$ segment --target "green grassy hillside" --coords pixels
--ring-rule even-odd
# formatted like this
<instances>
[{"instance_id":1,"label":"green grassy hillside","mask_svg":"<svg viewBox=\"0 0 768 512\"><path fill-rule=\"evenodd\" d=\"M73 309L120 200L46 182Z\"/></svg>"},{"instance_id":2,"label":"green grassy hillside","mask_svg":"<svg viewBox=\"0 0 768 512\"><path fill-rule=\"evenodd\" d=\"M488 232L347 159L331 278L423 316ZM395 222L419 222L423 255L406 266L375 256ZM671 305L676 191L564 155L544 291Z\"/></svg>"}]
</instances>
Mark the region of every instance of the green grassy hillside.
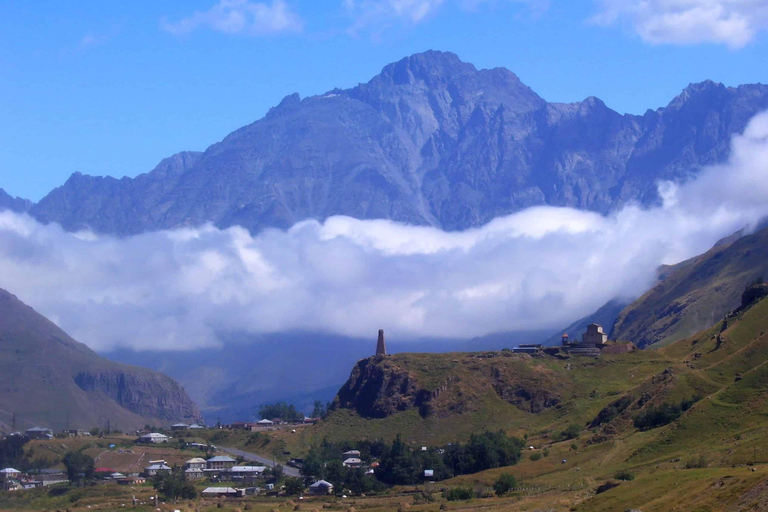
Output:
<instances>
[{"instance_id":1,"label":"green grassy hillside","mask_svg":"<svg viewBox=\"0 0 768 512\"><path fill-rule=\"evenodd\" d=\"M612 331L612 339L629 340L642 347L657 343L665 344L691 336L719 321L729 312L738 307L742 292L748 284L763 276L768 277L768 228L742 237L734 236L724 240L704 254L662 270L660 282L641 297L624 309L617 318Z\"/></svg>"},{"instance_id":2,"label":"green grassy hillside","mask_svg":"<svg viewBox=\"0 0 768 512\"><path fill-rule=\"evenodd\" d=\"M413 445L435 446L466 439L471 433L499 429L528 439L521 464L458 477L444 485L490 486L501 473L512 473L531 488L503 507L507 510L526 510L546 505L555 510L714 510L751 510L760 505L768 479L768 299L693 336L661 348L598 358L517 355L506 352L462 354L403 354L360 361L337 399L326 421L286 438L289 451L295 456L321 440L391 439L399 433ZM636 427L636 418L677 405L679 414L645 431ZM560 434L573 423L582 431L573 439L563 439ZM595 495L597 487L611 480L619 487ZM634 477L630 482L616 478L622 471Z\"/></svg>"}]
</instances>

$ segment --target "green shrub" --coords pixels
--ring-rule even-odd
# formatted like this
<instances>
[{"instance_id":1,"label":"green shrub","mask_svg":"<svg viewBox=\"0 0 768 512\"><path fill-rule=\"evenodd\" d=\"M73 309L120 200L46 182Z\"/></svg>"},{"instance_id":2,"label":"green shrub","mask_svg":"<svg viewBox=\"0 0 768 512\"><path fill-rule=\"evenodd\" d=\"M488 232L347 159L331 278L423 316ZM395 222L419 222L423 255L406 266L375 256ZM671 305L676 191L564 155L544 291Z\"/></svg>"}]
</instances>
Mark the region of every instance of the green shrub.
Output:
<instances>
[{"instance_id":1,"label":"green shrub","mask_svg":"<svg viewBox=\"0 0 768 512\"><path fill-rule=\"evenodd\" d=\"M447 491L446 496L447 501L463 501L471 499L474 497L474 493L472 489L468 487L458 487Z\"/></svg>"},{"instance_id":2,"label":"green shrub","mask_svg":"<svg viewBox=\"0 0 768 512\"><path fill-rule=\"evenodd\" d=\"M513 475L504 473L498 477L493 486L496 495L500 496L507 493L516 487L517 487L517 483L516 479Z\"/></svg>"},{"instance_id":3,"label":"green shrub","mask_svg":"<svg viewBox=\"0 0 768 512\"><path fill-rule=\"evenodd\" d=\"M629 481L633 480L636 476L631 472L627 470L621 470L615 474L615 478L618 480Z\"/></svg>"},{"instance_id":4,"label":"green shrub","mask_svg":"<svg viewBox=\"0 0 768 512\"><path fill-rule=\"evenodd\" d=\"M532 461L537 461L541 459L542 458L542 454L539 452L535 452L530 455L529 458Z\"/></svg>"},{"instance_id":5,"label":"green shrub","mask_svg":"<svg viewBox=\"0 0 768 512\"><path fill-rule=\"evenodd\" d=\"M649 406L643 411L636 415L633 419L635 427L642 431L648 430L666 425L676 420L695 403L701 399L699 395L689 399L684 399L679 404L663 403L657 406Z\"/></svg>"},{"instance_id":6,"label":"green shrub","mask_svg":"<svg viewBox=\"0 0 768 512\"><path fill-rule=\"evenodd\" d=\"M698 458L694 458L687 460L684 464L685 469L703 468L707 467L707 460L704 455L700 455Z\"/></svg>"},{"instance_id":7,"label":"green shrub","mask_svg":"<svg viewBox=\"0 0 768 512\"><path fill-rule=\"evenodd\" d=\"M544 448L544 451L543 449L542 453L544 457L548 457L549 455L549 450L548 448Z\"/></svg>"},{"instance_id":8,"label":"green shrub","mask_svg":"<svg viewBox=\"0 0 768 512\"><path fill-rule=\"evenodd\" d=\"M566 429L561 432L560 437L563 440L568 440L577 438L581 432L581 427L576 424L570 424Z\"/></svg>"},{"instance_id":9,"label":"green shrub","mask_svg":"<svg viewBox=\"0 0 768 512\"><path fill-rule=\"evenodd\" d=\"M573 450L575 451L578 450L578 445L576 443L572 443L570 447L572 451Z\"/></svg>"}]
</instances>

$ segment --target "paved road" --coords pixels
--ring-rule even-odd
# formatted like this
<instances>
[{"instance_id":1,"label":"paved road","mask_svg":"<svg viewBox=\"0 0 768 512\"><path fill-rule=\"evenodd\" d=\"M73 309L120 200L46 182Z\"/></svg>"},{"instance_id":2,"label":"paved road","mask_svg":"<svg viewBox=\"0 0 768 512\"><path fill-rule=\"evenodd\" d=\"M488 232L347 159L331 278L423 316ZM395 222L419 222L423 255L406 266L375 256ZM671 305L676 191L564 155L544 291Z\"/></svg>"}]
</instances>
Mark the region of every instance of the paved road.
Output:
<instances>
[{"instance_id":1,"label":"paved road","mask_svg":"<svg viewBox=\"0 0 768 512\"><path fill-rule=\"evenodd\" d=\"M242 456L246 461L256 462L269 467L275 466L272 460L256 454L233 448L224 447L217 445L216 448L221 451L238 456ZM286 465L282 465L285 476L300 477L301 475L298 469Z\"/></svg>"}]
</instances>

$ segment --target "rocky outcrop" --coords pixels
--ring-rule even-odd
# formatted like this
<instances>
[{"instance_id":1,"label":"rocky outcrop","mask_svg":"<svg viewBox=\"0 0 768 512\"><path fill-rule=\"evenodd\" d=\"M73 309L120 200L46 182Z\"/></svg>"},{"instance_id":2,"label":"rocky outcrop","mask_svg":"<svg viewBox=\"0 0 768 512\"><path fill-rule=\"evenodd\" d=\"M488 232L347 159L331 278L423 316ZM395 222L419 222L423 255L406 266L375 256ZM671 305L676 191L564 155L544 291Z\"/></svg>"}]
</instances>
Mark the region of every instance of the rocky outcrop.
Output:
<instances>
[{"instance_id":1,"label":"rocky outcrop","mask_svg":"<svg viewBox=\"0 0 768 512\"><path fill-rule=\"evenodd\" d=\"M74 378L75 383L85 392L100 392L130 411L141 416L155 418L169 422L185 420L190 423L202 421L200 412L181 386L173 380L161 374L136 369L136 371L109 370L81 371Z\"/></svg>"},{"instance_id":2,"label":"rocky outcrop","mask_svg":"<svg viewBox=\"0 0 768 512\"><path fill-rule=\"evenodd\" d=\"M333 403L331 408L344 408L356 410L361 416L373 418L381 418L391 415L398 411L403 411L416 405L418 396L423 401L426 397L417 390L415 377L410 373L387 360L382 358L373 357L361 360L354 367L349 379L339 391Z\"/></svg>"},{"instance_id":3,"label":"rocky outcrop","mask_svg":"<svg viewBox=\"0 0 768 512\"><path fill-rule=\"evenodd\" d=\"M535 370L526 363L531 359L526 355L490 353L396 355L392 357L376 356L358 361L349 378L339 391L332 405L332 409L351 409L366 418L382 418L417 407L421 417L445 417L470 411L489 399L502 399L524 412L536 414L561 403L563 394L569 385L549 369L537 366ZM441 367L439 372L433 371L433 366Z\"/></svg>"},{"instance_id":4,"label":"rocky outcrop","mask_svg":"<svg viewBox=\"0 0 768 512\"><path fill-rule=\"evenodd\" d=\"M303 99L291 94L262 119L235 131L203 152L174 155L148 174L119 180L76 174L29 210L32 215L43 222L57 222L70 231L90 227L97 231L124 235L165 228L213 223L221 227L240 225L254 232L267 227L286 227L306 218L322 219L341 214L359 218L382 218L455 230L480 225L496 217L534 205L554 205L608 212L634 200L646 205L658 202L657 181L687 179L702 166L724 161L729 154L731 136L742 131L752 116L768 107L768 85L746 85L733 88L709 81L689 86L667 106L639 116L618 114L594 96L573 104L548 103L504 68L479 70L450 53L429 51L390 64L366 84Z\"/></svg>"}]
</instances>

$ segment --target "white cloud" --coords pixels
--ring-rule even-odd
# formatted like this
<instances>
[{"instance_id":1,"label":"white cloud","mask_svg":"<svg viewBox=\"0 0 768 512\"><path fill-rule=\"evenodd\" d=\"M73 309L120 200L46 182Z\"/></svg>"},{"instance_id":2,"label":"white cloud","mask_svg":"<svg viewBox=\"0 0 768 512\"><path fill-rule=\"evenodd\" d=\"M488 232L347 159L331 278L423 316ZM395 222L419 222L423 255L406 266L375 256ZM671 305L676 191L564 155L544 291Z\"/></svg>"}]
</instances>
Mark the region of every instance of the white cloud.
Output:
<instances>
[{"instance_id":1,"label":"white cloud","mask_svg":"<svg viewBox=\"0 0 768 512\"><path fill-rule=\"evenodd\" d=\"M759 32L768 28L768 2L764 0L596 0L600 10L592 20L600 24L609 25L619 22L628 23L646 42L653 43L693 44L707 42L725 44L733 48L740 48L752 41Z\"/></svg>"},{"instance_id":2,"label":"white cloud","mask_svg":"<svg viewBox=\"0 0 768 512\"><path fill-rule=\"evenodd\" d=\"M161 21L161 28L175 35L188 35L198 29L205 28L227 34L240 34L252 36L271 35L286 32L298 32L302 30L304 24L298 14L294 13L284 0L274 0L270 3L247 0L220 0L207 11L197 11L190 16L175 22L170 22L165 19Z\"/></svg>"},{"instance_id":3,"label":"white cloud","mask_svg":"<svg viewBox=\"0 0 768 512\"><path fill-rule=\"evenodd\" d=\"M331 217L323 223L305 220L286 231L268 230L254 236L239 227L222 230L210 226L149 233L122 239L90 233L67 233L55 225L43 226L27 216L0 212L0 285L42 312L80 340L99 350L122 346L149 349L192 348L218 344L221 332L265 333L300 329L369 337L383 326L394 339L406 336L468 337L501 330L559 328L617 296L640 294L652 283L658 264L677 262L706 250L720 238L768 216L768 113L754 117L743 135L733 138L731 159L725 164L704 169L694 180L684 184L663 184L663 206L647 209L631 205L610 216L566 208L536 207L496 219L484 226L461 232L446 232L430 227L407 226L388 221Z\"/></svg>"}]
</instances>

